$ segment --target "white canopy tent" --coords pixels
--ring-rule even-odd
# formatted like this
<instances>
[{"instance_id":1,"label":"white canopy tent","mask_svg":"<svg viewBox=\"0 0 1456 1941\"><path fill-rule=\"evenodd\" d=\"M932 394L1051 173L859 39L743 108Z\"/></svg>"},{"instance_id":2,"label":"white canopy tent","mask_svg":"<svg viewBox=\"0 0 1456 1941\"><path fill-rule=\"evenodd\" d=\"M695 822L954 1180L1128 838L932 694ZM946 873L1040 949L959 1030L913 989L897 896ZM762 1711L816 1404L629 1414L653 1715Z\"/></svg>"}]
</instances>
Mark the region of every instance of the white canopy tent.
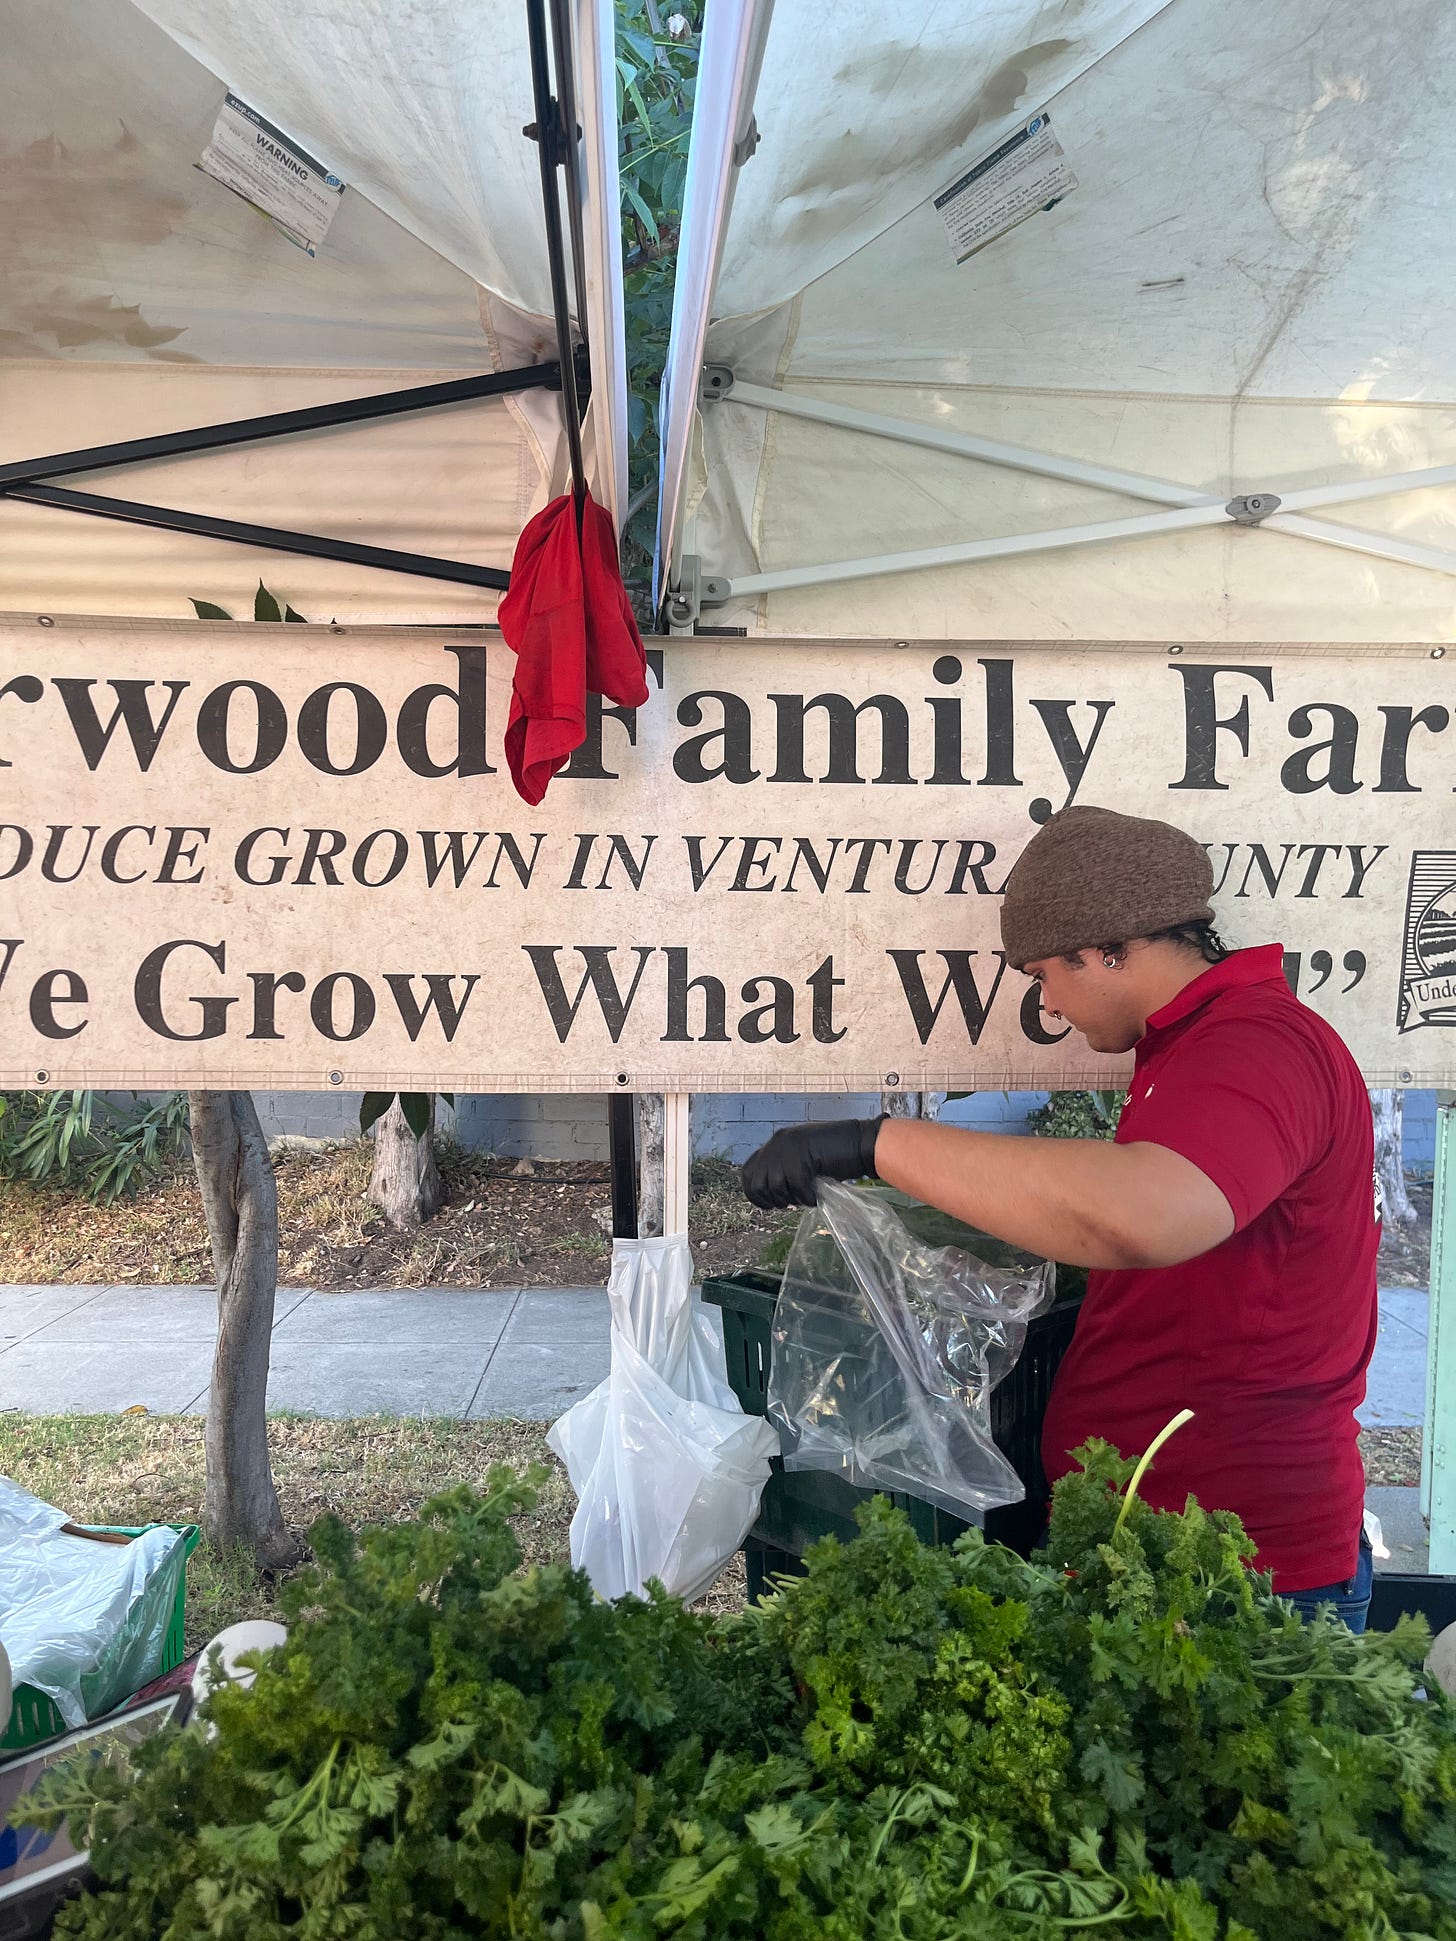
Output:
<instances>
[{"instance_id":1,"label":"white canopy tent","mask_svg":"<svg viewBox=\"0 0 1456 1941\"><path fill-rule=\"evenodd\" d=\"M1429 643L1442 656L1456 626L1456 16L1444 0L1402 0L1380 12L1357 0L987 0L987 4L709 0L665 398L658 582L668 625L870 641L1286 642ZM1456 1106L1440 1116L1424 1487L1433 1570L1456 1572L1456 1189ZM1048 128L1061 153L1016 184L1014 156Z\"/></svg>"},{"instance_id":2,"label":"white canopy tent","mask_svg":"<svg viewBox=\"0 0 1456 1941\"><path fill-rule=\"evenodd\" d=\"M926 637L1446 641L1456 618L1456 247L1449 188L1456 175L1456 16L1438 0L1407 0L1379 17L1357 0L1095 0L1051 9L1032 0L963 8L857 0L828 14L793 0L710 0L668 375L659 576L678 627L703 617L770 633ZM960 262L935 199L1045 115L1074 183Z\"/></svg>"},{"instance_id":3,"label":"white canopy tent","mask_svg":"<svg viewBox=\"0 0 1456 1941\"><path fill-rule=\"evenodd\" d=\"M0 464L555 362L557 355L537 145L521 132L535 116L525 1L323 0L302 9L256 0L0 0L0 248ZM516 391L52 479L50 488L94 494L504 571L524 522L567 483L561 395L537 381ZM309 617L358 622L490 620L499 588L95 517L0 495L0 609L184 617L194 594L243 613L259 575ZM625 398L611 0L559 0L575 66L582 220L580 331L590 346L589 480L616 519L625 501ZM313 154L347 186L315 257L198 166L229 90Z\"/></svg>"}]
</instances>

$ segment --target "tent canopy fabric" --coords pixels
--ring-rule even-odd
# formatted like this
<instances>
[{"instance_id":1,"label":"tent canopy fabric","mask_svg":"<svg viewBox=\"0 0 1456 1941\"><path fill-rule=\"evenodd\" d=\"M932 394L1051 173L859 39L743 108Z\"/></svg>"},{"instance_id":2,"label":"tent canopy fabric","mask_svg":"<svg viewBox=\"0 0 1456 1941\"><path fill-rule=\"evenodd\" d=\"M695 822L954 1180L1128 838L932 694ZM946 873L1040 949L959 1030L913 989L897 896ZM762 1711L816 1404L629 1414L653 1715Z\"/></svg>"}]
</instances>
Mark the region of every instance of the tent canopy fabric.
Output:
<instances>
[{"instance_id":1,"label":"tent canopy fabric","mask_svg":"<svg viewBox=\"0 0 1456 1941\"><path fill-rule=\"evenodd\" d=\"M251 0L0 0L0 235L7 270L0 288L0 459L9 460L556 359L537 149L521 132L534 113L524 0L461 9L449 0L319 0L305 9ZM78 489L505 568L522 526L565 482L560 396L540 389L396 418L64 479ZM0 608L180 615L190 595L240 603L261 574L307 613L357 621L491 619L497 595L477 588L164 533L0 498ZM625 499L625 393L611 0L573 0L587 294L593 389L587 444L595 493L615 514ZM229 90L318 157L347 184L327 235L312 258L256 210L197 167Z\"/></svg>"},{"instance_id":2,"label":"tent canopy fabric","mask_svg":"<svg viewBox=\"0 0 1456 1941\"><path fill-rule=\"evenodd\" d=\"M665 448L684 459L664 498L662 549L669 584L683 580L685 557L732 592L705 617L769 631L917 636L1447 640L1456 616L1456 257L1449 184L1456 176L1456 15L1439 0L1414 0L1378 19L1358 0L1128 0L1049 9L1032 0L961 9L860 0L830 14L781 0L769 19L755 104L760 146L741 164L694 141L683 253L721 264L712 289L679 290L678 320L711 313L699 359L732 375L700 406L691 331L674 329ZM959 262L935 198L1043 113L1075 184ZM1256 533L1223 511L1229 499L1273 492L1287 502ZM732 87L704 50L699 102ZM727 10L767 17L751 0L714 0ZM872 435L865 419L900 421L892 436ZM726 206L722 235L695 236ZM1327 502L1332 485L1372 496Z\"/></svg>"}]
</instances>

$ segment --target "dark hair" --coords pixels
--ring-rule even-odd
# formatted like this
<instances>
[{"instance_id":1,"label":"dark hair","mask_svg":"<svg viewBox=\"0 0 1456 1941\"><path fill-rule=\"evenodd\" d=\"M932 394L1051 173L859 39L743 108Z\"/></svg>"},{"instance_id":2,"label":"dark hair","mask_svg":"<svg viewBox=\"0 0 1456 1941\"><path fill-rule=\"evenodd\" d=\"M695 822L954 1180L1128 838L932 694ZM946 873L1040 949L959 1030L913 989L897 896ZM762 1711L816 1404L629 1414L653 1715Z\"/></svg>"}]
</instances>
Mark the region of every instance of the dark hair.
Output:
<instances>
[{"instance_id":1,"label":"dark hair","mask_svg":"<svg viewBox=\"0 0 1456 1941\"><path fill-rule=\"evenodd\" d=\"M1184 923L1150 933L1141 941L1169 943L1180 949L1195 953L1207 964L1216 964L1231 954L1231 949L1219 935L1211 919ZM1095 947L1105 952L1123 951L1127 940L1112 940ZM1067 952L1066 962L1074 965L1080 963L1080 952Z\"/></svg>"},{"instance_id":2,"label":"dark hair","mask_svg":"<svg viewBox=\"0 0 1456 1941\"><path fill-rule=\"evenodd\" d=\"M1230 948L1219 935L1211 919L1176 925L1154 933L1146 940L1152 942L1166 942L1197 954L1208 964L1218 963L1231 954Z\"/></svg>"}]
</instances>

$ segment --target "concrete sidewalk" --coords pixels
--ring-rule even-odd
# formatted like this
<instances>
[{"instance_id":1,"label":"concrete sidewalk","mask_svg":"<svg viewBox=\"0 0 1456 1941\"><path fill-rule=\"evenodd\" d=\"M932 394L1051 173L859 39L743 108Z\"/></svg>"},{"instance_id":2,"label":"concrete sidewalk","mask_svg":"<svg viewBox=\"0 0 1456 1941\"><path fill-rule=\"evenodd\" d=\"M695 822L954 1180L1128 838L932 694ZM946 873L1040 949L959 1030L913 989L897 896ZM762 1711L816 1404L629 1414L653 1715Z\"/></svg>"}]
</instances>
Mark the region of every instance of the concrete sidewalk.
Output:
<instances>
[{"instance_id":1,"label":"concrete sidewalk","mask_svg":"<svg viewBox=\"0 0 1456 1941\"><path fill-rule=\"evenodd\" d=\"M1425 1289L1381 1289L1379 1300L1379 1335L1368 1378L1367 1400L1358 1413L1363 1427L1421 1426L1424 1422L1427 1366L1429 1299Z\"/></svg>"},{"instance_id":2,"label":"concrete sidewalk","mask_svg":"<svg viewBox=\"0 0 1456 1941\"><path fill-rule=\"evenodd\" d=\"M609 1363L609 1313L605 1288L475 1290L428 1288L337 1293L281 1288L277 1296L267 1398L273 1411L340 1417L372 1414L553 1420L606 1376ZM112 1413L140 1404L156 1414L204 1412L216 1329L216 1298L211 1286L0 1286L0 1411ZM1428 1300L1423 1289L1381 1293L1380 1333L1360 1420L1368 1427L1420 1426L1424 1418ZM1427 1538L1414 1488L1376 1488L1369 1493L1392 1554L1386 1570L1424 1571Z\"/></svg>"},{"instance_id":3,"label":"concrete sidewalk","mask_svg":"<svg viewBox=\"0 0 1456 1941\"><path fill-rule=\"evenodd\" d=\"M605 1289L490 1290L428 1289L334 1293L280 1288L276 1301L268 1394L270 1410L338 1417L371 1414L552 1420L604 1377L608 1368L608 1307ZM141 1404L155 1413L201 1413L205 1407L216 1331L216 1296L211 1286L0 1286L0 1411L108 1413Z\"/></svg>"}]
</instances>

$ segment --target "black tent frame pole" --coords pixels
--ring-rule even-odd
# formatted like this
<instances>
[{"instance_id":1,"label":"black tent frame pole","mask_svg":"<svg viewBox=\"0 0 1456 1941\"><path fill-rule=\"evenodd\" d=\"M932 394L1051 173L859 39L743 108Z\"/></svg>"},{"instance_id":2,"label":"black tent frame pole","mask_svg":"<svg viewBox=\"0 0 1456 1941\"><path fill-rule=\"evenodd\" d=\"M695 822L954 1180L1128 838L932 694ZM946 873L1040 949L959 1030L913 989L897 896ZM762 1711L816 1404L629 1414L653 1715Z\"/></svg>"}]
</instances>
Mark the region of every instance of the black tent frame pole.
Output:
<instances>
[{"instance_id":1,"label":"black tent frame pole","mask_svg":"<svg viewBox=\"0 0 1456 1941\"><path fill-rule=\"evenodd\" d=\"M54 478L312 432L537 388L562 388L562 366L545 363L292 410L0 464L0 496L133 524L195 534L234 543L502 591L510 586L507 570L399 550L73 490L44 482ZM574 395L590 383L587 371L568 365Z\"/></svg>"},{"instance_id":2,"label":"black tent frame pole","mask_svg":"<svg viewBox=\"0 0 1456 1941\"><path fill-rule=\"evenodd\" d=\"M625 1092L610 1093L607 1100L613 1237L617 1239L634 1239L638 1237L638 1206L636 1156L636 1101L632 1094Z\"/></svg>"},{"instance_id":3,"label":"black tent frame pole","mask_svg":"<svg viewBox=\"0 0 1456 1941\"><path fill-rule=\"evenodd\" d=\"M537 388L560 388L560 368L554 361L530 366L221 423L0 464L0 491L71 474L224 448L293 434L310 432Z\"/></svg>"},{"instance_id":4,"label":"black tent frame pole","mask_svg":"<svg viewBox=\"0 0 1456 1941\"><path fill-rule=\"evenodd\" d=\"M568 228L570 235L579 338L584 347L588 341L587 328L588 306L584 228L581 189L582 178L580 149L581 133L577 108L578 101L572 35L570 0L551 0L551 24L555 62L561 101L565 104L562 119L568 137L562 157Z\"/></svg>"},{"instance_id":5,"label":"black tent frame pole","mask_svg":"<svg viewBox=\"0 0 1456 1941\"><path fill-rule=\"evenodd\" d=\"M546 0L526 0L536 122L524 132L537 140L554 322L562 381L563 412L574 496L580 510L586 490L576 358L574 354L562 220L556 170L565 171L568 221L570 226L579 337L585 351L587 313L578 149L579 137L570 17L566 0L551 0L550 23L558 97L551 95ZM636 1100L630 1092L613 1092L607 1100L613 1236L617 1239L635 1239L639 1233L636 1163Z\"/></svg>"},{"instance_id":6,"label":"black tent frame pole","mask_svg":"<svg viewBox=\"0 0 1456 1941\"><path fill-rule=\"evenodd\" d=\"M144 526L199 535L233 543L464 584L503 592L510 586L507 570L243 522L184 510L110 498L49 485L12 486L5 496L31 503Z\"/></svg>"},{"instance_id":7,"label":"black tent frame pole","mask_svg":"<svg viewBox=\"0 0 1456 1941\"><path fill-rule=\"evenodd\" d=\"M545 0L525 0L536 120L525 132L537 142L553 314L573 493L579 506L587 490L581 432L582 405L578 389L567 281L564 237L556 172L563 165L567 170L569 204L575 194L577 130L568 19L557 20L556 69L560 98L552 95ZM585 310L577 321L585 339ZM584 278L578 267L578 291Z\"/></svg>"}]
</instances>

